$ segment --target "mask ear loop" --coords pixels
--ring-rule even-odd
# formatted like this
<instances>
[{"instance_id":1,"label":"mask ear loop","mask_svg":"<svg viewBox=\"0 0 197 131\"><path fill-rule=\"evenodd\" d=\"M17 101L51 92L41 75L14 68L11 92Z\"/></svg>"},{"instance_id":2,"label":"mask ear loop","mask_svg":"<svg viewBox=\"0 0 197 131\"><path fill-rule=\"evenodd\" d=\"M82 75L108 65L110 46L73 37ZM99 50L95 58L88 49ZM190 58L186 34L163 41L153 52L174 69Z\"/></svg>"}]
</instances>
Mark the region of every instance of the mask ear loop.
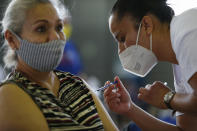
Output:
<instances>
[{"instance_id":1,"label":"mask ear loop","mask_svg":"<svg viewBox=\"0 0 197 131\"><path fill-rule=\"evenodd\" d=\"M20 43L22 40L20 36L19 36L14 32L10 29L9 30L16 38ZM15 48L14 51L18 50L19 49ZM19 46L19 48L20 48L20 47Z\"/></svg>"},{"instance_id":2,"label":"mask ear loop","mask_svg":"<svg viewBox=\"0 0 197 131\"><path fill-rule=\"evenodd\" d=\"M150 39L150 49L153 53L152 48L152 34L151 32Z\"/></svg>"},{"instance_id":3,"label":"mask ear loop","mask_svg":"<svg viewBox=\"0 0 197 131\"><path fill-rule=\"evenodd\" d=\"M136 42L136 49L138 47L139 37L141 30L141 24L143 23L140 23L138 30ZM124 42L124 46L126 50L126 46Z\"/></svg>"},{"instance_id":4,"label":"mask ear loop","mask_svg":"<svg viewBox=\"0 0 197 131\"><path fill-rule=\"evenodd\" d=\"M21 39L16 33L9 29L9 30L20 42Z\"/></svg>"},{"instance_id":5,"label":"mask ear loop","mask_svg":"<svg viewBox=\"0 0 197 131\"><path fill-rule=\"evenodd\" d=\"M136 47L138 47L139 37L141 30L141 23L140 23L137 35L136 43Z\"/></svg>"}]
</instances>

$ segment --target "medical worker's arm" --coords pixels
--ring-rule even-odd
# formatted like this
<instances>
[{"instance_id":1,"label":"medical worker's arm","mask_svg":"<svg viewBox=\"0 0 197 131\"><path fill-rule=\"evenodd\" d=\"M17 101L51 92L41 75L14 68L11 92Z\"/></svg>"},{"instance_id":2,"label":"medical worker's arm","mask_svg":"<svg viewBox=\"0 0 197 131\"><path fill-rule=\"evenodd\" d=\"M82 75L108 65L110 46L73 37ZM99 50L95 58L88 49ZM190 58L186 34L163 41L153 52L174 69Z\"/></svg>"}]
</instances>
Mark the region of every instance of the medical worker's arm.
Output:
<instances>
[{"instance_id":1,"label":"medical worker's arm","mask_svg":"<svg viewBox=\"0 0 197 131\"><path fill-rule=\"evenodd\" d=\"M189 81L189 83L193 89L195 91L191 94L183 94L177 93L172 100L171 103L172 108L181 112L193 115L197 117L197 73L194 74L196 75L193 75Z\"/></svg>"},{"instance_id":2,"label":"medical worker's arm","mask_svg":"<svg viewBox=\"0 0 197 131\"><path fill-rule=\"evenodd\" d=\"M197 117L197 42L196 44L197 38L197 27L195 22L192 22L194 27L195 28L187 28L191 30L186 30L184 34L183 32L177 34L176 39L180 38L177 44L178 45L180 45L175 49L176 53L176 57L178 62L179 70L176 71L180 71L179 75L175 73L176 77L180 78L176 81L178 85L176 90L178 91L175 95L170 104L173 109L186 114ZM165 93L169 90L165 86L158 82L156 82L156 83L152 85L145 88L141 88L139 98L144 101L150 104L160 108L165 108L165 105L163 101L163 97ZM185 21L190 23L192 21ZM196 124L194 125L197 125L197 121Z\"/></svg>"},{"instance_id":3,"label":"medical worker's arm","mask_svg":"<svg viewBox=\"0 0 197 131\"><path fill-rule=\"evenodd\" d=\"M100 118L103 123L104 129L107 131L119 131L119 130L115 124L106 110L102 103L98 97L91 89L91 87L89 87L87 83L84 81L84 82L90 90L94 101L96 105L97 110Z\"/></svg>"},{"instance_id":4,"label":"medical worker's arm","mask_svg":"<svg viewBox=\"0 0 197 131\"><path fill-rule=\"evenodd\" d=\"M118 90L117 92L113 92L114 86L111 86L104 91L104 94L105 100L107 104L110 109L111 110L119 114L123 115L133 121L144 131L181 131L181 130L178 126L166 123L158 119L144 111L132 102L131 98L130 98L129 94L126 89L123 85L118 77L116 77L114 81L118 81L117 87L118 85ZM109 81L108 83L105 84L109 84Z\"/></svg>"},{"instance_id":5,"label":"medical worker's arm","mask_svg":"<svg viewBox=\"0 0 197 131\"><path fill-rule=\"evenodd\" d=\"M177 126L178 126L185 131L190 131L197 130L197 104L196 91L195 86L196 88L197 75L195 74L191 79L189 82L192 87L194 90L194 92L190 94L184 94L176 93L170 104L173 109L183 113L185 113L176 117L177 121L176 120ZM166 109L167 109L166 105L164 103L163 97L170 89L167 87L161 82L154 82L152 85L148 85L144 88L140 88L139 92L138 97L139 98L144 101L150 104L159 108Z\"/></svg>"}]
</instances>

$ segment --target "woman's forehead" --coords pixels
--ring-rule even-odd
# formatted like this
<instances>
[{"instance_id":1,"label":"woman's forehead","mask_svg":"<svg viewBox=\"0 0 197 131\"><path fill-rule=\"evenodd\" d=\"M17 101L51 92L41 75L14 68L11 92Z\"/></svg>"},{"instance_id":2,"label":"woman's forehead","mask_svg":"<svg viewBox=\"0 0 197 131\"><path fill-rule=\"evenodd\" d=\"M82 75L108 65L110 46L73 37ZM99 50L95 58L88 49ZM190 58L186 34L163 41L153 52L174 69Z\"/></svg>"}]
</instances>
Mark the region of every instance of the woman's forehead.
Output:
<instances>
[{"instance_id":1,"label":"woman's forehead","mask_svg":"<svg viewBox=\"0 0 197 131\"><path fill-rule=\"evenodd\" d=\"M60 17L55 8L52 4L48 3L46 5L46 3L44 4L39 4L34 7L27 12L27 15L26 20L32 24L33 23L34 23L39 20L45 20L53 22L54 21L60 20Z\"/></svg>"}]
</instances>

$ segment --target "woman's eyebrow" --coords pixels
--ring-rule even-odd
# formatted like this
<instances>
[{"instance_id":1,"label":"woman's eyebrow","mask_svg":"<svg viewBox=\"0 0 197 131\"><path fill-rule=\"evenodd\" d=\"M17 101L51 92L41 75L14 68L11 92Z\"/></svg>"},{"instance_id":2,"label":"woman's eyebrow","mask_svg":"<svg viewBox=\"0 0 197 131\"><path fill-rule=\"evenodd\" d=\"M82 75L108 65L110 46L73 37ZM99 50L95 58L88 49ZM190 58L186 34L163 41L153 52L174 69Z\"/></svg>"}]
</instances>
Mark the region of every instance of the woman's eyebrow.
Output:
<instances>
[{"instance_id":1,"label":"woman's eyebrow","mask_svg":"<svg viewBox=\"0 0 197 131\"><path fill-rule=\"evenodd\" d=\"M45 19L38 19L40 20L36 20L35 23L34 21L32 25L34 25L38 23L47 23L47 24L51 22ZM62 19L58 19L57 18L56 23L63 23L63 20Z\"/></svg>"},{"instance_id":2,"label":"woman's eyebrow","mask_svg":"<svg viewBox=\"0 0 197 131\"><path fill-rule=\"evenodd\" d=\"M44 22L45 23L50 23L46 20L43 19L35 21L32 25L34 25L38 23Z\"/></svg>"}]
</instances>

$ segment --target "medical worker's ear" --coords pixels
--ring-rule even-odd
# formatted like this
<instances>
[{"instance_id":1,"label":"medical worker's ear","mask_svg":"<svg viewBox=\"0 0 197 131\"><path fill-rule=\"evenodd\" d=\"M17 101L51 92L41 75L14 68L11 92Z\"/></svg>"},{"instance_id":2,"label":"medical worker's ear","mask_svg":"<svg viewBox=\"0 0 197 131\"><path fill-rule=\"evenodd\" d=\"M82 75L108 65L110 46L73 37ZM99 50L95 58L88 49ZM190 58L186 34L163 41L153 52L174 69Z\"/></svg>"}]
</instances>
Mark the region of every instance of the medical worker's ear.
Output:
<instances>
[{"instance_id":1,"label":"medical worker's ear","mask_svg":"<svg viewBox=\"0 0 197 131\"><path fill-rule=\"evenodd\" d=\"M151 17L149 16L144 16L142 20L142 27L144 28L147 35L151 35L153 30L153 21Z\"/></svg>"},{"instance_id":2,"label":"medical worker's ear","mask_svg":"<svg viewBox=\"0 0 197 131\"><path fill-rule=\"evenodd\" d=\"M7 30L6 30L4 34L5 40L7 40L8 43L10 47L14 50L19 49L19 41L16 37L11 31Z\"/></svg>"}]
</instances>

